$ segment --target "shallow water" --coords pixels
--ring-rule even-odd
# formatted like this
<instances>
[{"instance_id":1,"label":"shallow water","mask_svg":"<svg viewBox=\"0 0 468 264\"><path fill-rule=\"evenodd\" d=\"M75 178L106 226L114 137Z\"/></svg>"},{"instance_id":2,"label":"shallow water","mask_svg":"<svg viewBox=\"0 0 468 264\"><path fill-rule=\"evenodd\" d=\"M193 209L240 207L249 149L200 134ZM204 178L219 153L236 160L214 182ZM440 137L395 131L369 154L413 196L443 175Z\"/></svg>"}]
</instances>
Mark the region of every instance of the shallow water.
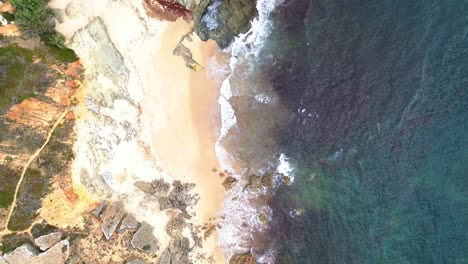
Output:
<instances>
[{"instance_id":1,"label":"shallow water","mask_svg":"<svg viewBox=\"0 0 468 264\"><path fill-rule=\"evenodd\" d=\"M231 86L244 94L230 101L236 111L237 131L226 137L238 147L229 150L240 160L247 160L259 167L274 163L281 152L287 155L294 166L295 183L290 186L282 186L268 203L273 211L267 238L263 233L256 238L262 245L253 249L257 257L272 249L277 263L468 263L468 101L468 1L385 1L287 0L269 16L273 29L257 52L258 56L245 55L238 58L247 61L233 71L240 81L236 87L236 78L232 78ZM259 94L272 98L272 103L263 103L254 97Z\"/></svg>"}]
</instances>

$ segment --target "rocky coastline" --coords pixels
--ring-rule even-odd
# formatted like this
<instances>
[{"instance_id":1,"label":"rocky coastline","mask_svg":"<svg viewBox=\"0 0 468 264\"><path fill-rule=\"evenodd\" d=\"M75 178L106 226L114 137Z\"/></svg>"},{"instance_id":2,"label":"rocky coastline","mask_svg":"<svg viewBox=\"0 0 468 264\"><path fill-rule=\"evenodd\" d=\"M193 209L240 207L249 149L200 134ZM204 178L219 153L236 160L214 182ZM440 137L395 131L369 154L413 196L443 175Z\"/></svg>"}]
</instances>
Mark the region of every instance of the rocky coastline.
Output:
<instances>
[{"instance_id":1,"label":"rocky coastline","mask_svg":"<svg viewBox=\"0 0 468 264\"><path fill-rule=\"evenodd\" d=\"M190 221L197 213L192 209L200 200L199 194L192 192L196 184L178 181L168 182L164 177L150 181L137 181L134 186L143 201L168 216L169 220L164 229L169 238L167 243L154 236L154 227L145 221L137 221L138 216L125 209L126 198L114 191L111 179L104 174L93 174L100 170L96 164L103 164L108 157L101 147L114 141L131 141L138 131L137 125L126 122L117 122L108 112L114 107L116 102L126 102L131 112L139 108L126 89L131 78L129 64L113 43L102 19L96 17L75 33L67 45L80 54L89 54L82 60L94 62L94 68L84 69L80 62L67 62L52 64L48 52L33 55L28 69L39 72L43 79L37 80L43 88L24 93L11 93L11 101L0 109L0 168L3 174L16 180L8 182L20 186L12 205L11 198L1 196L0 219L0 263L94 263L97 251L103 263L115 262L124 263L156 263L215 263L211 256L197 253L194 249L202 247L202 242L211 237L219 227L214 216L208 223L194 224ZM189 69L196 70L201 66L193 57L188 45L194 32L202 41L213 40L222 48L226 48L236 36L249 30L251 20L256 16L255 1L249 0L202 1L198 0L144 0L142 4L147 15L152 18L173 21L181 18L194 23L192 32L181 37L181 41L174 48L174 55L181 56ZM80 154L74 148L81 140L75 137L86 124L88 130L97 128L89 121L80 128L76 122L76 115L83 115L83 105L88 109L86 113L91 119L117 132L112 139L98 137L86 143L93 149L89 171L80 168L79 178L73 178L75 168L73 164ZM39 40L21 37L17 28L14 35L4 34L5 28L0 27L0 48L18 46L23 49L34 51L47 50ZM59 23L76 15L78 9L70 4L66 9L57 8L53 10ZM252 263L247 254L232 259L230 263ZM74 223L53 214L55 209L57 214L69 210L69 219L74 218ZM11 195L16 185L3 185ZM109 197L97 203L92 199L105 196ZM75 189L77 180L84 189ZM4 68L0 65L0 74L4 74ZM190 230L190 236L183 230Z\"/></svg>"}]
</instances>

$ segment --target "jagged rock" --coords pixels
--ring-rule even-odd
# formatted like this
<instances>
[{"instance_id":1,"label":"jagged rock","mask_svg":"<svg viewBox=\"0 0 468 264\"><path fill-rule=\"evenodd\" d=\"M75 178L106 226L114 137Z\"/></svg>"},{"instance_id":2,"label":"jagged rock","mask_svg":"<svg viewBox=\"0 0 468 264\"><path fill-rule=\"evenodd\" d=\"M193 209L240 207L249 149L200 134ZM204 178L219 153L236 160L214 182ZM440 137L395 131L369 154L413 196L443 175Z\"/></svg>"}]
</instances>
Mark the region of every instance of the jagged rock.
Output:
<instances>
[{"instance_id":1,"label":"jagged rock","mask_svg":"<svg viewBox=\"0 0 468 264\"><path fill-rule=\"evenodd\" d=\"M8 264L3 258L3 257L0 256L0 264Z\"/></svg>"},{"instance_id":2,"label":"jagged rock","mask_svg":"<svg viewBox=\"0 0 468 264\"><path fill-rule=\"evenodd\" d=\"M184 45L183 42L186 39L191 40L191 36L189 35L192 33L188 33L190 34L185 35L177 45L173 52L173 54L177 56L181 56L184 60L186 67L187 67L195 71L196 71L198 66L201 66L198 62L193 59L193 56L191 50Z\"/></svg>"},{"instance_id":3,"label":"jagged rock","mask_svg":"<svg viewBox=\"0 0 468 264\"><path fill-rule=\"evenodd\" d=\"M133 216L129 214L123 219L119 229L118 232L121 233L127 230L130 230L137 229L140 224Z\"/></svg>"},{"instance_id":4,"label":"jagged rock","mask_svg":"<svg viewBox=\"0 0 468 264\"><path fill-rule=\"evenodd\" d=\"M178 214L178 215L170 219L166 225L166 232L169 236L174 237L175 237L179 236L182 232L186 225L185 218L183 214Z\"/></svg>"},{"instance_id":5,"label":"jagged rock","mask_svg":"<svg viewBox=\"0 0 468 264\"><path fill-rule=\"evenodd\" d=\"M50 248L61 240L62 234L61 232L55 232L45 235L39 237L34 240L35 244L43 251L44 251Z\"/></svg>"},{"instance_id":6,"label":"jagged rock","mask_svg":"<svg viewBox=\"0 0 468 264\"><path fill-rule=\"evenodd\" d=\"M249 181L244 188L244 190L249 189L257 189L261 187L262 179L260 176L255 175L251 175L249 178Z\"/></svg>"},{"instance_id":7,"label":"jagged rock","mask_svg":"<svg viewBox=\"0 0 468 264\"><path fill-rule=\"evenodd\" d=\"M271 172L264 175L263 176L261 180L262 185L265 187L269 188L273 188L274 186L274 179L276 175L275 173Z\"/></svg>"},{"instance_id":8,"label":"jagged rock","mask_svg":"<svg viewBox=\"0 0 468 264\"><path fill-rule=\"evenodd\" d=\"M189 242L188 238L183 237L179 237L179 238L171 240L168 247L165 250L161 256L158 263L161 264L189 264L191 263L188 257L188 255L191 249L190 248Z\"/></svg>"},{"instance_id":9,"label":"jagged rock","mask_svg":"<svg viewBox=\"0 0 468 264\"><path fill-rule=\"evenodd\" d=\"M256 264L255 258L253 257L251 253L246 253L244 254L235 255L230 259L229 264Z\"/></svg>"},{"instance_id":10,"label":"jagged rock","mask_svg":"<svg viewBox=\"0 0 468 264\"><path fill-rule=\"evenodd\" d=\"M106 201L102 201L100 205L92 211L92 214L97 217L99 218L100 217L104 210L107 205Z\"/></svg>"},{"instance_id":11,"label":"jagged rock","mask_svg":"<svg viewBox=\"0 0 468 264\"><path fill-rule=\"evenodd\" d=\"M238 34L245 33L250 29L251 25L250 21L257 15L256 4L256 0L204 0L194 12L191 19L195 22L195 31L202 40L214 39L221 48L227 47Z\"/></svg>"},{"instance_id":12,"label":"jagged rock","mask_svg":"<svg viewBox=\"0 0 468 264\"><path fill-rule=\"evenodd\" d=\"M158 180L154 180L151 182L147 182L139 181L135 182L134 186L146 193L159 196L166 195L170 188L170 184L166 182L162 179L156 179Z\"/></svg>"},{"instance_id":13,"label":"jagged rock","mask_svg":"<svg viewBox=\"0 0 468 264\"><path fill-rule=\"evenodd\" d=\"M153 180L151 183L154 190L155 194L159 196L164 195L166 195L170 188L170 184L166 182L162 179L158 179L160 180Z\"/></svg>"},{"instance_id":14,"label":"jagged rock","mask_svg":"<svg viewBox=\"0 0 468 264\"><path fill-rule=\"evenodd\" d=\"M182 184L180 181L173 181L173 189L168 196L163 196L158 199L160 206L160 210L170 209L177 209L185 213L187 212L187 207L193 205L197 203L199 199L197 194L193 195L189 193L195 186L195 184L191 184L187 183Z\"/></svg>"},{"instance_id":15,"label":"jagged rock","mask_svg":"<svg viewBox=\"0 0 468 264\"><path fill-rule=\"evenodd\" d=\"M69 241L67 240L63 240L58 243L45 252L42 253L33 258L31 263L38 264L63 264L68 259L69 255Z\"/></svg>"},{"instance_id":16,"label":"jagged rock","mask_svg":"<svg viewBox=\"0 0 468 264\"><path fill-rule=\"evenodd\" d=\"M39 253L38 250L31 245L27 243L26 243L12 251L13 252L6 253L3 257L3 258L6 262L11 264L16 263L28 263Z\"/></svg>"},{"instance_id":17,"label":"jagged rock","mask_svg":"<svg viewBox=\"0 0 468 264\"><path fill-rule=\"evenodd\" d=\"M234 177L228 176L230 177L228 177L223 181L222 185L224 186L225 190L230 190L237 181Z\"/></svg>"},{"instance_id":18,"label":"jagged rock","mask_svg":"<svg viewBox=\"0 0 468 264\"><path fill-rule=\"evenodd\" d=\"M141 190L142 191L149 194L154 194L154 190L152 184L150 182L138 181L134 183L134 186Z\"/></svg>"},{"instance_id":19,"label":"jagged rock","mask_svg":"<svg viewBox=\"0 0 468 264\"><path fill-rule=\"evenodd\" d=\"M108 206L104 212L101 216L102 221L101 228L101 229L107 240L109 240L116 229L120 221L123 217L125 213L122 203L118 202L117 202Z\"/></svg>"},{"instance_id":20,"label":"jagged rock","mask_svg":"<svg viewBox=\"0 0 468 264\"><path fill-rule=\"evenodd\" d=\"M159 247L159 241L154 237L153 232L153 227L148 224L149 223L143 222L140 226L137 231L134 235L131 241L131 243L133 247L145 252L149 253L154 254L158 251Z\"/></svg>"},{"instance_id":21,"label":"jagged rock","mask_svg":"<svg viewBox=\"0 0 468 264\"><path fill-rule=\"evenodd\" d=\"M130 261L125 264L146 264L148 263L139 259L134 259Z\"/></svg>"}]
</instances>

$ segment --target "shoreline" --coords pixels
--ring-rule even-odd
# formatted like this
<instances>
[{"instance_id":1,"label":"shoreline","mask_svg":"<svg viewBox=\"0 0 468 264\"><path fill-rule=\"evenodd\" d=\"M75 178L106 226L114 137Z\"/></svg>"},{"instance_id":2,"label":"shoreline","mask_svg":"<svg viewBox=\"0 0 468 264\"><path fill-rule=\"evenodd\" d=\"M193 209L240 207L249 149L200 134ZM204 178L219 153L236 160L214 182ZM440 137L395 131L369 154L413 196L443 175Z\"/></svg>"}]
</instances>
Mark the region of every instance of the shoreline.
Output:
<instances>
[{"instance_id":1,"label":"shoreline","mask_svg":"<svg viewBox=\"0 0 468 264\"><path fill-rule=\"evenodd\" d=\"M75 144L76 157L73 172L74 188L84 190L88 188L106 190L110 180L112 192L117 197L127 197L124 203L128 212L133 214L141 222L147 222L154 227L153 233L160 243L159 257L171 240L164 228L170 218L165 211L154 211L157 204L149 206L146 199L133 184L138 181L148 181L161 178L171 183L176 180L197 184L191 194L198 194L200 201L189 210L197 214L186 222L200 227L206 224L216 226L225 196L222 180L218 175L220 168L215 149L220 116L217 102L219 94L215 81L210 80L206 65L218 48L214 41L203 42L194 33L192 42L188 44L193 56L203 67L195 71L187 68L183 58L172 54L182 36L190 32L193 25L181 19L174 22L159 21L149 18L143 13L141 3L115 3L107 4L84 1L51 2L51 6L65 9L70 2L74 7L77 16L66 18L63 23L57 25L57 29L65 35L83 62L86 70L88 88L84 96L100 104L99 116L84 102L75 128L78 140ZM123 59L123 66L127 76L116 75L116 82L113 73L98 68L116 62L91 51L82 34L75 39L76 32L90 23L96 16L101 18L111 44ZM106 140L101 143L100 135L96 138L92 129L94 123L107 131L119 131L120 127L111 127L100 120L102 113L120 124L125 121L136 131L135 138L125 144L113 143L115 135L106 135ZM203 247L192 251L194 256L200 253L213 256L214 263L228 263L223 249L217 245L218 236L216 231L204 241L202 232ZM95 148L94 144L104 145L104 150L113 152L115 156L100 164L102 158L87 157L88 148ZM122 108L116 106L108 107L99 99L110 92L127 98L128 102L122 105L122 99L115 100ZM103 170L110 170L112 179L100 179ZM83 185L83 169L93 176ZM108 81L101 83L102 75L115 83L116 87L108 86ZM104 200L108 194L98 192L90 195ZM191 237L188 227L183 232L184 236ZM102 49L106 44L98 43ZM202 261L194 259L194 264ZM86 164L93 164L94 168Z\"/></svg>"},{"instance_id":2,"label":"shoreline","mask_svg":"<svg viewBox=\"0 0 468 264\"><path fill-rule=\"evenodd\" d=\"M220 170L219 163L215 152L216 134L218 130L215 123L219 117L213 115L217 106L218 91L213 81L209 79L206 69L200 69L194 71L186 67L183 58L172 54L175 47L182 36L189 32L191 25L180 19L169 24L162 38L161 47L152 59L157 63L164 62L164 66L156 70L161 78L159 86L162 90L150 92L142 103L142 108L153 107L155 101L162 100L166 114L167 122L160 126L157 132L153 133L150 147L167 169L173 180L192 182L196 184L194 192L200 195L200 200L194 209L196 213L195 219L198 224L211 223L216 223L209 220L216 218L221 211L221 207L225 197L222 180L213 169ZM204 42L194 35L189 47L195 59L204 67L219 47L213 42ZM217 246L217 234L215 233L208 238L204 244L204 251L214 255L215 263L226 262L222 249Z\"/></svg>"}]
</instances>

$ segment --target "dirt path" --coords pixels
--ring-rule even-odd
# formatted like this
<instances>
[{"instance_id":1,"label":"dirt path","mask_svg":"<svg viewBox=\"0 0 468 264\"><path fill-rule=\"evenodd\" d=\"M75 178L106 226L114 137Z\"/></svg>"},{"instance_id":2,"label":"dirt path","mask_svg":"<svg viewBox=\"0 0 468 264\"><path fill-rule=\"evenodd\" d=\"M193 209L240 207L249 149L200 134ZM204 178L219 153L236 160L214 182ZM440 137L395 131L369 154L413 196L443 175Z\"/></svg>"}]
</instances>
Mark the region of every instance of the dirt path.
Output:
<instances>
[{"instance_id":1,"label":"dirt path","mask_svg":"<svg viewBox=\"0 0 468 264\"><path fill-rule=\"evenodd\" d=\"M12 233L8 228L8 224L16 206L17 198L19 191L21 185L27 170L30 166L31 164L42 151L48 143L52 137L53 133L57 127L63 120L69 111L68 106L60 115L48 133L46 140L42 146L32 155L26 164L23 169L19 180L16 186L12 204L9 211L8 212L5 222L5 228L4 230L0 232L0 237L4 235L6 235Z\"/></svg>"}]
</instances>

